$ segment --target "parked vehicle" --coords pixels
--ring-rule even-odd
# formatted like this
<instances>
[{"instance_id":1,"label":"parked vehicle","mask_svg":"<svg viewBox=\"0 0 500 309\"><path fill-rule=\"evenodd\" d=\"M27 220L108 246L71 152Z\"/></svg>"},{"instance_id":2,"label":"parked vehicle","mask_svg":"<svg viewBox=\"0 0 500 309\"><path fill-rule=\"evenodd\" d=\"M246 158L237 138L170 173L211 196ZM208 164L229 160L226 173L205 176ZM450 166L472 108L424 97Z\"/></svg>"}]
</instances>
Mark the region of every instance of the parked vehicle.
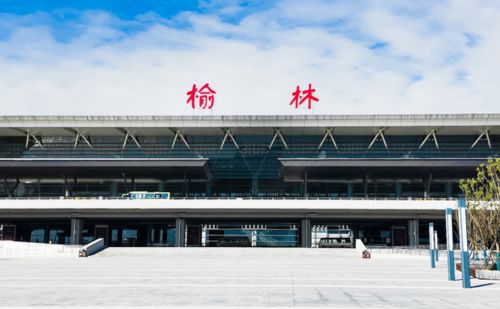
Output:
<instances>
[{"instance_id":1,"label":"parked vehicle","mask_svg":"<svg viewBox=\"0 0 500 309\"><path fill-rule=\"evenodd\" d=\"M138 191L132 191L130 192L122 195L122 198L135 199L170 199L170 192L158 192Z\"/></svg>"}]
</instances>

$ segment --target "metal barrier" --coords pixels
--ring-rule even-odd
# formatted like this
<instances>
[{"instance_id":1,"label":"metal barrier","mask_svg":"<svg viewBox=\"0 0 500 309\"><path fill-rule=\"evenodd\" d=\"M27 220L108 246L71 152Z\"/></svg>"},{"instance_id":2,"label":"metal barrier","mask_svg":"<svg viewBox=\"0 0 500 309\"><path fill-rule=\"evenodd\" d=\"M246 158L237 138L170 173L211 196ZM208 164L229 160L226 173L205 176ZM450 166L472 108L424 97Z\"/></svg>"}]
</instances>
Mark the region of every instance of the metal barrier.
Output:
<instances>
[{"instance_id":1,"label":"metal barrier","mask_svg":"<svg viewBox=\"0 0 500 309\"><path fill-rule=\"evenodd\" d=\"M86 245L83 246L79 251L79 257L87 257L97 253L105 248L104 242L104 238L99 238Z\"/></svg>"}]
</instances>

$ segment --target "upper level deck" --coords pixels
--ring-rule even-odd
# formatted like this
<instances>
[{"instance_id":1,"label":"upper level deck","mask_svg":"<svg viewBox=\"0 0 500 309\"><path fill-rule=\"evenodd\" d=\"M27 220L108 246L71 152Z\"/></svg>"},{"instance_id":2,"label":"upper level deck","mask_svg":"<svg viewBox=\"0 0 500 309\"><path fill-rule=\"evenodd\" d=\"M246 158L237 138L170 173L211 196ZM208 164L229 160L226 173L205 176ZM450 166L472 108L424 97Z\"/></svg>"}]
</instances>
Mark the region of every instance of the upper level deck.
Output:
<instances>
[{"instance_id":1,"label":"upper level deck","mask_svg":"<svg viewBox=\"0 0 500 309\"><path fill-rule=\"evenodd\" d=\"M223 196L227 193L246 196L277 195L303 196L318 191L319 196L345 196L368 195L371 190L378 194L401 196L399 192L409 191L408 196L416 196L419 191L433 191L431 182L447 185L437 189L441 196L454 196L458 179L470 176L477 165L489 158L500 157L500 114L438 114L434 115L321 115L299 116L8 116L0 117L0 174L7 184L21 182L27 187L40 183L30 191L43 192L43 183L56 178L67 191L69 178L77 187L89 180L93 186L102 186L104 181L109 194L95 193L95 195L116 196L146 182L184 196L190 190L209 197L214 191ZM305 185L293 185L292 182L310 183L308 191ZM406 189L393 184L398 180ZM386 190L381 187L382 183L392 188ZM55 189L60 196L62 188Z\"/></svg>"}]
</instances>

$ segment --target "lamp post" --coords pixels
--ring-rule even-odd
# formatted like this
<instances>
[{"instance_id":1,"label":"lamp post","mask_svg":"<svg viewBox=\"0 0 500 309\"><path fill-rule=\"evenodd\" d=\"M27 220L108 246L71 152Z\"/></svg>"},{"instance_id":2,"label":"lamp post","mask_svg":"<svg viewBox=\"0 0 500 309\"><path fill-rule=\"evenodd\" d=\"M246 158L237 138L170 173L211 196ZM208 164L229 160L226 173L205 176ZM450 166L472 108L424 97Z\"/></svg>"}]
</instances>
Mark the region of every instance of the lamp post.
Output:
<instances>
[{"instance_id":1,"label":"lamp post","mask_svg":"<svg viewBox=\"0 0 500 309\"><path fill-rule=\"evenodd\" d=\"M431 261L431 268L435 268L436 267L435 262L434 243L434 225L431 221L429 224L429 249Z\"/></svg>"},{"instance_id":2,"label":"lamp post","mask_svg":"<svg viewBox=\"0 0 500 309\"><path fill-rule=\"evenodd\" d=\"M470 281L469 255L468 248L467 231L466 208L466 203L464 199L458 200L459 220L459 224L461 256L462 283L463 288L471 288Z\"/></svg>"},{"instance_id":3,"label":"lamp post","mask_svg":"<svg viewBox=\"0 0 500 309\"><path fill-rule=\"evenodd\" d=\"M448 268L448 278L451 282L455 280L455 265L454 261L453 240L453 234L452 213L453 213L451 208L447 208L446 211L446 234L447 246Z\"/></svg>"}]
</instances>

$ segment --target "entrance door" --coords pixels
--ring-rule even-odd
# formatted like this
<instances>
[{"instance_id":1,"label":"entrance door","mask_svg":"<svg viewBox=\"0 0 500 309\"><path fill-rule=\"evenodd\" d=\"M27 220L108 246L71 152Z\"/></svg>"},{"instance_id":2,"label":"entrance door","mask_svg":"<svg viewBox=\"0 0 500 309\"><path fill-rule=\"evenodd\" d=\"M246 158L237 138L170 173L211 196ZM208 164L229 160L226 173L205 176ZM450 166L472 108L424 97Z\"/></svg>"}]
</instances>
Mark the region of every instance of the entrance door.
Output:
<instances>
[{"instance_id":1,"label":"entrance door","mask_svg":"<svg viewBox=\"0 0 500 309\"><path fill-rule=\"evenodd\" d=\"M201 233L202 231L201 226L198 225L194 226L189 226L188 224L187 229L187 246L201 246Z\"/></svg>"},{"instance_id":2,"label":"entrance door","mask_svg":"<svg viewBox=\"0 0 500 309\"><path fill-rule=\"evenodd\" d=\"M15 225L2 225L2 228L0 232L2 237L1 236L1 240L6 240L15 241L16 227Z\"/></svg>"},{"instance_id":3,"label":"entrance door","mask_svg":"<svg viewBox=\"0 0 500 309\"><path fill-rule=\"evenodd\" d=\"M407 244L407 234L406 227L404 226L393 226L393 246L406 246Z\"/></svg>"},{"instance_id":4,"label":"entrance door","mask_svg":"<svg viewBox=\"0 0 500 309\"><path fill-rule=\"evenodd\" d=\"M104 240L104 245L107 246L108 244L108 225L96 225L95 230L95 239L103 238Z\"/></svg>"}]
</instances>

